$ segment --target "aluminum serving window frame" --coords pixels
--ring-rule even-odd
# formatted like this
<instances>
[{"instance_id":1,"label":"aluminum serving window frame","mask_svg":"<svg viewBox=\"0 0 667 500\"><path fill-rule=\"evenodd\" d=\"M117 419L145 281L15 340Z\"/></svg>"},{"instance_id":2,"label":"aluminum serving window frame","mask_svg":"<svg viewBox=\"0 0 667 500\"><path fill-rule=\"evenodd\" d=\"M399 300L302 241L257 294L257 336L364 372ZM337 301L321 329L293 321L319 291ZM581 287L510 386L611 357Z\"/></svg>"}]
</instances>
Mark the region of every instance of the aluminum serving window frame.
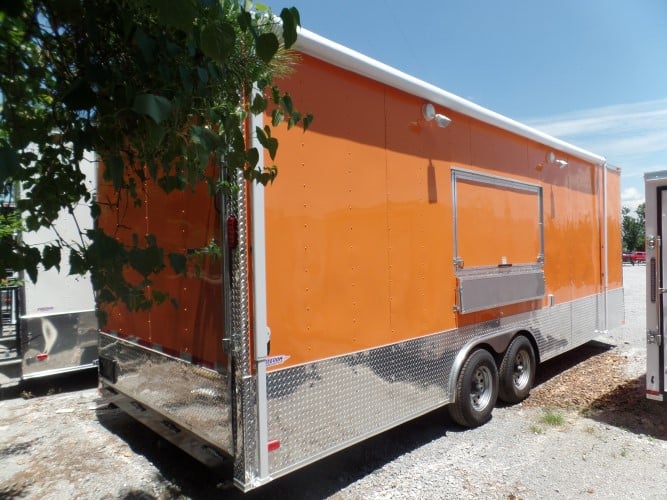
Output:
<instances>
[{"instance_id":1,"label":"aluminum serving window frame","mask_svg":"<svg viewBox=\"0 0 667 500\"><path fill-rule=\"evenodd\" d=\"M543 189L541 185L531 183L497 175L484 173L459 167L451 167L452 208L453 252L455 274L476 270L493 268L497 266L477 266L466 269L464 265L464 261L459 255L459 238L457 180L465 180L498 188L506 188L535 194L537 199L538 222L537 229L539 236L539 252L534 263L523 263L518 266L525 269L526 265L538 267L542 267L544 263L545 248L544 227L544 212Z\"/></svg>"},{"instance_id":2,"label":"aluminum serving window frame","mask_svg":"<svg viewBox=\"0 0 667 500\"><path fill-rule=\"evenodd\" d=\"M457 280L456 301L454 311L463 314L485 310L515 303L542 299L545 293L544 262L545 249L543 189L540 185L500 176L457 167L451 167L453 249L453 259L454 273ZM458 198L457 181L467 181L494 188L512 190L535 195L537 203L537 227L539 243L539 252L534 262L473 266L465 269L463 258L459 254L459 241Z\"/></svg>"}]
</instances>

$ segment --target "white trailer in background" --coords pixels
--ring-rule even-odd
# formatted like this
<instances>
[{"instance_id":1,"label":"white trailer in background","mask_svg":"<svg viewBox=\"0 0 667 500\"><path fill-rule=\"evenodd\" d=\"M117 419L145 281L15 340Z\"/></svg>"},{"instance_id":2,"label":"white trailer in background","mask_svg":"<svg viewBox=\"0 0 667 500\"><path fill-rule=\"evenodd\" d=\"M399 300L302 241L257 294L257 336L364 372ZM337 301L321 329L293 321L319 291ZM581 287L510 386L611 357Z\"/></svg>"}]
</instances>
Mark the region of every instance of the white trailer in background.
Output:
<instances>
[{"instance_id":1,"label":"white trailer in background","mask_svg":"<svg viewBox=\"0 0 667 500\"><path fill-rule=\"evenodd\" d=\"M666 390L665 377L665 334L664 327L665 295L667 280L667 274L664 264L666 258L664 241L667 230L667 171L645 173L645 194L646 270L646 317L647 347L646 398L663 401Z\"/></svg>"},{"instance_id":2,"label":"white trailer in background","mask_svg":"<svg viewBox=\"0 0 667 500\"><path fill-rule=\"evenodd\" d=\"M73 276L68 275L69 265L64 251L59 271L54 268L47 271L40 269L37 282L33 283L28 276L5 268L6 280L0 290L0 388L17 385L23 380L97 367L97 322L95 312L94 295L89 277ZM74 209L74 216L64 211L51 228L17 235L25 242L38 248L54 240L56 231L64 240L75 241L80 238L79 231L93 226L88 206L80 205ZM86 159L80 166L86 175L89 190L93 193L95 186L95 162ZM3 212L15 210L14 187L7 188L1 200Z\"/></svg>"}]
</instances>

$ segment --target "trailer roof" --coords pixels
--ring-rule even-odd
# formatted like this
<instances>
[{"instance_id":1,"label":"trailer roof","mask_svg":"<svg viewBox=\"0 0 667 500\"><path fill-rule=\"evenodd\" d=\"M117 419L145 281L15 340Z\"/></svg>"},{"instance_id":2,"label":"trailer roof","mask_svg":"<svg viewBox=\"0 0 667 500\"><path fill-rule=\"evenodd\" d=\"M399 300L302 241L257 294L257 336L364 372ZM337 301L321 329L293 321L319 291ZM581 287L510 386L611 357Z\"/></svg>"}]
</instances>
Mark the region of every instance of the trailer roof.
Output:
<instances>
[{"instance_id":1,"label":"trailer roof","mask_svg":"<svg viewBox=\"0 0 667 500\"><path fill-rule=\"evenodd\" d=\"M504 116L400 71L394 68L305 29L300 28L295 48L301 52L339 67L425 99L431 102L551 147L598 165L606 165L606 158L549 135L538 130Z\"/></svg>"}]
</instances>

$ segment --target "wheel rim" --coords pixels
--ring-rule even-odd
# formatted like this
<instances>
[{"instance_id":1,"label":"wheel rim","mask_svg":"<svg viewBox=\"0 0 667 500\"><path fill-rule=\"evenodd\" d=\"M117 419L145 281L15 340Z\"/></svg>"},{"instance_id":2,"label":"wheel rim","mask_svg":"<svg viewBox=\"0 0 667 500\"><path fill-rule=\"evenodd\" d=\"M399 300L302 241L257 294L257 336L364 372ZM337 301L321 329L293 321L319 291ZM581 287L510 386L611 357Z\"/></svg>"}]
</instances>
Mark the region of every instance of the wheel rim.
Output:
<instances>
[{"instance_id":1,"label":"wheel rim","mask_svg":"<svg viewBox=\"0 0 667 500\"><path fill-rule=\"evenodd\" d=\"M472 380L472 384L470 396L472 406L476 411L480 411L486 408L490 402L493 390L493 380L491 370L485 366L479 366L475 371Z\"/></svg>"},{"instance_id":2,"label":"wheel rim","mask_svg":"<svg viewBox=\"0 0 667 500\"><path fill-rule=\"evenodd\" d=\"M523 390L529 383L532 369L531 364L531 360L528 352L524 350L520 350L515 357L513 365L513 384L517 390Z\"/></svg>"}]
</instances>

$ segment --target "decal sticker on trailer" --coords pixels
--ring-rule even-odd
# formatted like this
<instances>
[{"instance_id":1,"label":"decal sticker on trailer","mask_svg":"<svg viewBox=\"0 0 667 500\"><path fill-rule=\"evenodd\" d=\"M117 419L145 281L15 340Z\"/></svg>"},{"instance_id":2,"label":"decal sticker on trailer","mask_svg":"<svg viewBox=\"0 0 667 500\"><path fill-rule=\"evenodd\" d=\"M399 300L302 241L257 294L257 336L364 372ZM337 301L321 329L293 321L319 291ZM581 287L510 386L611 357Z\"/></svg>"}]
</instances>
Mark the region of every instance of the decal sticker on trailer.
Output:
<instances>
[{"instance_id":1,"label":"decal sticker on trailer","mask_svg":"<svg viewBox=\"0 0 667 500\"><path fill-rule=\"evenodd\" d=\"M266 360L266 364L267 368L280 365L286 362L290 357L289 355L278 355L276 356L267 357Z\"/></svg>"}]
</instances>

